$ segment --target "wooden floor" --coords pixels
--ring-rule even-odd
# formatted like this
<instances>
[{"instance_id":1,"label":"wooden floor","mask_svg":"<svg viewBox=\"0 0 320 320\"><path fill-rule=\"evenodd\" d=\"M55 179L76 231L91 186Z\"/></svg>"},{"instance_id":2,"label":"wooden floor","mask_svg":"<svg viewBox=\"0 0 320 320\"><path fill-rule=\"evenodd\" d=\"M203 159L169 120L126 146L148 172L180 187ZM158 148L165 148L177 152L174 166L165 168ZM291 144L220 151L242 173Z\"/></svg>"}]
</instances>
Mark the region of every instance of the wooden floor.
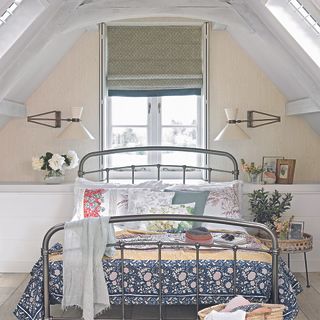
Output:
<instances>
[{"instance_id":1,"label":"wooden floor","mask_svg":"<svg viewBox=\"0 0 320 320\"><path fill-rule=\"evenodd\" d=\"M29 274L17 274L11 273L9 274L0 274L0 320L14 320L16 319L12 313L12 311L15 307L29 280ZM320 320L320 273L310 273L310 279L311 287L306 289L306 283L304 274L297 272L296 276L303 286L304 290L298 297L300 311L296 320ZM59 306L55 306L53 312L55 316L61 315L62 313ZM153 316L145 310L143 311L144 319L149 319ZM178 309L176 312L169 314L179 314L176 319L183 319L183 316ZM142 308L132 309L130 313L133 315Z\"/></svg>"}]
</instances>

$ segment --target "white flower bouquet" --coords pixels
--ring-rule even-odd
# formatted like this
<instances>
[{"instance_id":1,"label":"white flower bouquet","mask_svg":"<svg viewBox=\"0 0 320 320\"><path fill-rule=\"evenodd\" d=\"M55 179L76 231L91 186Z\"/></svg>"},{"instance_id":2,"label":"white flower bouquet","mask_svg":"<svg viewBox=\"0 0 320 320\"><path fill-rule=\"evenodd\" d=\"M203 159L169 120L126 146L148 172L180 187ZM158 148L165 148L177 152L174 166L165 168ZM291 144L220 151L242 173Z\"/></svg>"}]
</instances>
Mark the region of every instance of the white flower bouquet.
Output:
<instances>
[{"instance_id":1,"label":"white flower bouquet","mask_svg":"<svg viewBox=\"0 0 320 320\"><path fill-rule=\"evenodd\" d=\"M45 178L63 176L65 169L72 169L78 166L79 159L75 151L70 150L65 154L59 155L61 154L54 154L50 152L46 152L46 154L39 157L32 157L32 166L34 170L41 171L46 171Z\"/></svg>"}]
</instances>

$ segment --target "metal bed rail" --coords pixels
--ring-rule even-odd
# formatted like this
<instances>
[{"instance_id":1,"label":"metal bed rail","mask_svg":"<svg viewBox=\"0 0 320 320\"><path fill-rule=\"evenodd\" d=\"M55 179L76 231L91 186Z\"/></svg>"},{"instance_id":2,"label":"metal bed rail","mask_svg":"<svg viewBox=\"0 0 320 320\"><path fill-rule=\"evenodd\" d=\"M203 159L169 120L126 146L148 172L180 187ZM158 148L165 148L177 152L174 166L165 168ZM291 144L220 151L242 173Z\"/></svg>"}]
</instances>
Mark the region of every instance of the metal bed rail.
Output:
<instances>
[{"instance_id":1,"label":"metal bed rail","mask_svg":"<svg viewBox=\"0 0 320 320\"><path fill-rule=\"evenodd\" d=\"M196 169L205 171L207 174L207 179L210 183L212 178L212 172L228 173L233 175L234 179L237 180L239 176L239 171L237 161L230 153L222 151L198 148L168 146L144 146L142 147L136 147L112 149L88 153L82 158L79 165L78 176L82 177L87 174L100 173L106 173L106 181L109 182L111 171L117 171L127 169L131 169L131 179L133 184L135 181L135 174L137 169L142 168L154 167L157 168L157 179L161 180L161 168L182 168L182 179L184 184L186 180L186 172L191 169ZM89 158L109 156L114 154L147 151L147 152L156 151L163 152L163 151L186 152L201 154L208 156L217 156L224 157L231 161L234 170L228 170L213 168L206 166L191 166L187 165L163 164L156 164L136 165L120 166L101 168L96 170L84 171L84 165Z\"/></svg>"},{"instance_id":2,"label":"metal bed rail","mask_svg":"<svg viewBox=\"0 0 320 320\"><path fill-rule=\"evenodd\" d=\"M194 244L195 251L196 271L196 313L198 313L199 307L199 251L201 247L218 248L229 249L233 250L233 295L242 293L237 291L236 283L237 267L237 251L242 250L260 252L269 252L272 256L272 303L278 303L278 273L279 251L277 238L269 228L263 224L239 220L233 220L216 217L196 216L170 214L166 215L152 214L147 215L133 215L110 217L110 223L119 223L143 221L162 220L169 220L199 222L214 223L252 228L257 230L264 231L272 239L272 248L268 250L253 248L243 248L236 245L212 244L214 245L202 245L198 243ZM108 244L120 250L121 262L121 318L116 318L125 320L125 301L124 278L124 255L125 249L133 246L144 245L154 245L156 250L158 250L158 260L159 294L158 298L159 302L159 315L158 319L163 320L163 313L162 309L163 305L162 286L162 249L171 246L190 246L190 244L177 242L163 242L141 241L126 243L119 241L114 244ZM41 251L43 262L44 316L44 320L59 320L66 319L71 320L80 318L70 318L52 317L50 311L49 274L49 243L51 238L55 233L64 229L64 223L55 226L48 230L43 240ZM107 319L111 320L114 318L102 318L100 317L96 319ZM193 319L198 319L196 314Z\"/></svg>"}]
</instances>

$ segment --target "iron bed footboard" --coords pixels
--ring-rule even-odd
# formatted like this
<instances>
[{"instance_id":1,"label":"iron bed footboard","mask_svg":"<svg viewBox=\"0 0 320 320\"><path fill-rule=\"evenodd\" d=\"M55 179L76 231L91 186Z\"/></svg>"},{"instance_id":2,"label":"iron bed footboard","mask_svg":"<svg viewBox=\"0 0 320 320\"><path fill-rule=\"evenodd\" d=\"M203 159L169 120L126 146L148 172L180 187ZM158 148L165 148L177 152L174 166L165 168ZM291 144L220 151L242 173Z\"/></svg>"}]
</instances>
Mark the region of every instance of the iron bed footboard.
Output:
<instances>
[{"instance_id":1,"label":"iron bed footboard","mask_svg":"<svg viewBox=\"0 0 320 320\"><path fill-rule=\"evenodd\" d=\"M240 250L267 252L272 255L272 303L278 303L278 273L279 251L277 238L271 230L263 224L239 220L233 220L215 217L180 215L171 214L165 215L150 214L146 215L133 215L110 217L110 223L121 223L139 221L164 220L172 220L198 222L214 223L253 228L259 230L266 232L272 241L272 248L269 250L246 248L240 248L235 245L218 245L214 244L209 247L216 248L224 248L233 250L233 262L234 266L233 275L233 289L234 295L241 293L236 291L236 273L237 251ZM52 317L50 312L49 289L49 243L51 238L55 233L64 229L64 224L62 223L51 228L46 234L43 240L41 252L43 263L44 315L44 320L79 319L77 318L70 318ZM144 242L125 244L121 241L110 245L121 251L122 304L122 314L120 319L125 319L125 297L123 281L124 271L124 250L129 246L134 245L155 244L158 249L159 283L159 319L162 320L162 282L161 257L162 247L172 245L184 246L180 243L168 242ZM196 270L196 311L198 311L199 305L199 251L200 247L205 245L195 244ZM101 319L111 319L109 318L98 318ZM194 319L197 319L196 314Z\"/></svg>"}]
</instances>

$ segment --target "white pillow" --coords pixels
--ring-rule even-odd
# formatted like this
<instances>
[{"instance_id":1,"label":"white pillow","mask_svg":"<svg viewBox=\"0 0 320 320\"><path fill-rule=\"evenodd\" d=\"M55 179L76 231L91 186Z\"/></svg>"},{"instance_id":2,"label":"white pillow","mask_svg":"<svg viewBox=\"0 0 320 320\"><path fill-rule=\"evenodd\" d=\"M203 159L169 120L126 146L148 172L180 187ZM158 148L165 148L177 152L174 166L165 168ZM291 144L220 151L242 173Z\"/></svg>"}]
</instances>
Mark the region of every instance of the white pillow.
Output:
<instances>
[{"instance_id":1,"label":"white pillow","mask_svg":"<svg viewBox=\"0 0 320 320\"><path fill-rule=\"evenodd\" d=\"M166 192L156 191L141 189L129 189L128 202L128 214L136 215L137 214L147 214L150 212L150 208L156 208L164 206L168 206L172 204L172 200L176 192Z\"/></svg>"},{"instance_id":2,"label":"white pillow","mask_svg":"<svg viewBox=\"0 0 320 320\"><path fill-rule=\"evenodd\" d=\"M238 181L233 181L231 182L215 183L199 185L177 185L167 188L167 190L182 190L205 191L209 191L209 193L204 211L204 215L208 215L233 219L239 219L241 216L241 210L242 182Z\"/></svg>"},{"instance_id":3,"label":"white pillow","mask_svg":"<svg viewBox=\"0 0 320 320\"><path fill-rule=\"evenodd\" d=\"M197 185L177 185L167 188L167 190L186 190L209 191L209 193L204 210L203 216L211 216L224 218L231 219L241 219L242 187L242 182L237 180L229 182L220 182L207 184ZM239 226L233 226L221 224L203 223L202 222L202 226L212 230L217 229L217 230L236 231L246 232L244 228Z\"/></svg>"},{"instance_id":4,"label":"white pillow","mask_svg":"<svg viewBox=\"0 0 320 320\"><path fill-rule=\"evenodd\" d=\"M149 188L155 190L161 190L165 188L170 186L170 184L166 184L161 180L153 180L142 182L138 184L132 184L110 183L102 181L93 181L82 178L77 177L75 181L75 189L76 187L83 188L118 188Z\"/></svg>"},{"instance_id":5,"label":"white pillow","mask_svg":"<svg viewBox=\"0 0 320 320\"><path fill-rule=\"evenodd\" d=\"M75 209L75 213L72 220L79 220L85 218L91 217L108 216L115 216L128 215L128 198L129 188L120 188L80 188L77 197L76 205ZM149 191L150 189L133 188L134 190L141 191Z\"/></svg>"},{"instance_id":6,"label":"white pillow","mask_svg":"<svg viewBox=\"0 0 320 320\"><path fill-rule=\"evenodd\" d=\"M137 215L146 214L150 213L150 208L168 205L171 205L173 197L175 193L173 192L168 192L154 191L149 189L143 188L133 188L129 189L118 189L117 197L117 201L112 201L110 202L116 204L116 210L110 212L115 212L115 215ZM137 222L133 222L119 223L118 225L123 228L130 229L146 229L146 221L139 221Z\"/></svg>"},{"instance_id":7,"label":"white pillow","mask_svg":"<svg viewBox=\"0 0 320 320\"><path fill-rule=\"evenodd\" d=\"M143 188L155 190L160 190L169 185L163 183L162 181L149 181L138 184L127 184L111 183L92 181L82 178L77 178L75 182L74 191L74 213L72 221L82 219L91 216L91 217L109 215L120 215L127 214L128 205L124 202L128 200L128 189L132 188L136 189ZM118 193L110 190L121 189Z\"/></svg>"}]
</instances>

